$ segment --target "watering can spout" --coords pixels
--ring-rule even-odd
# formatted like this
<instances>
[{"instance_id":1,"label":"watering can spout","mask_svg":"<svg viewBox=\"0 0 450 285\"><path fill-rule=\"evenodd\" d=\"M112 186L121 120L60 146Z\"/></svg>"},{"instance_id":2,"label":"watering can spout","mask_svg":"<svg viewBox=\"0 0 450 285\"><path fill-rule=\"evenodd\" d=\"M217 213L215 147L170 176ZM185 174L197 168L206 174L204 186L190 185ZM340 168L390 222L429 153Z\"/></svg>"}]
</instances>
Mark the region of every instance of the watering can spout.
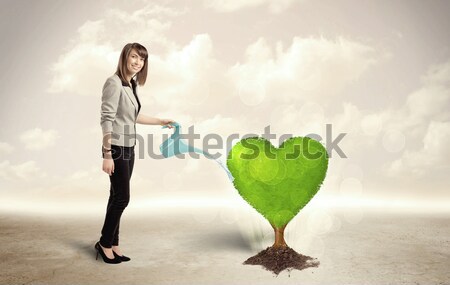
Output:
<instances>
[{"instance_id":1,"label":"watering can spout","mask_svg":"<svg viewBox=\"0 0 450 285\"><path fill-rule=\"evenodd\" d=\"M176 122L171 124L174 128L174 133L166 140L160 145L160 150L164 157L166 158L189 152L194 152L203 154L207 156L211 156L210 155L185 143L181 138L180 132L182 127ZM167 126L163 126L163 128L167 128Z\"/></svg>"},{"instance_id":2,"label":"watering can spout","mask_svg":"<svg viewBox=\"0 0 450 285\"><path fill-rule=\"evenodd\" d=\"M210 154L202 150L189 145L182 140L180 134L182 126L175 122L170 124L174 127L174 133L166 140L160 145L160 150L163 156L167 158L181 154L185 153L194 152L205 156L210 159L214 159L227 173L230 180L233 181L234 179L230 172L222 162L218 160L213 158ZM167 128L167 126L163 126L162 128Z\"/></svg>"}]
</instances>

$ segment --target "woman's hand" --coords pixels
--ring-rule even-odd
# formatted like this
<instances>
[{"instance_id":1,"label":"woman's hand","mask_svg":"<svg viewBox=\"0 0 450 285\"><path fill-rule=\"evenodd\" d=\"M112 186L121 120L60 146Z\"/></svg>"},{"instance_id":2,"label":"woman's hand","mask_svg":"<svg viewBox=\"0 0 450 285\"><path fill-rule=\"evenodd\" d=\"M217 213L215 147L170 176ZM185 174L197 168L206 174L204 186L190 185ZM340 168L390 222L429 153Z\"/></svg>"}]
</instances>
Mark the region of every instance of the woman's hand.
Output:
<instances>
[{"instance_id":1,"label":"woman's hand","mask_svg":"<svg viewBox=\"0 0 450 285\"><path fill-rule=\"evenodd\" d=\"M170 119L162 119L155 117L151 117L140 113L137 118L136 123L140 124L149 125L158 125L165 126L169 128L173 128L173 126L169 124L173 123L177 123L174 120Z\"/></svg>"},{"instance_id":2,"label":"woman's hand","mask_svg":"<svg viewBox=\"0 0 450 285\"><path fill-rule=\"evenodd\" d=\"M161 122L160 125L165 126L166 126L171 129L172 127L173 129L173 126L169 124L174 123L175 123L175 121L170 119L160 119Z\"/></svg>"},{"instance_id":3,"label":"woman's hand","mask_svg":"<svg viewBox=\"0 0 450 285\"><path fill-rule=\"evenodd\" d=\"M102 168L104 172L105 172L111 176L114 171L114 160L109 158L104 158L103 160L103 164Z\"/></svg>"}]
</instances>

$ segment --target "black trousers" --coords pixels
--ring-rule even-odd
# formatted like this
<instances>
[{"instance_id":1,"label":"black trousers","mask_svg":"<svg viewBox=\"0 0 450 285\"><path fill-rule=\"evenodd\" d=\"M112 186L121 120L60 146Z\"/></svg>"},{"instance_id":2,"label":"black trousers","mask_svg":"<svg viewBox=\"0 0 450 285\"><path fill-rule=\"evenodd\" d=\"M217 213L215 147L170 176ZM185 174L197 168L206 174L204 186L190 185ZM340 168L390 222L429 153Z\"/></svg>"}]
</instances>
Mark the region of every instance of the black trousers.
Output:
<instances>
[{"instance_id":1,"label":"black trousers","mask_svg":"<svg viewBox=\"0 0 450 285\"><path fill-rule=\"evenodd\" d=\"M110 177L110 193L103 227L101 233L100 243L103 247L108 248L119 245L119 229L121 216L128 204L130 199L130 179L132 174L134 163L134 147L128 147L113 145L111 145L112 153L112 157L114 161L114 172Z\"/></svg>"}]
</instances>

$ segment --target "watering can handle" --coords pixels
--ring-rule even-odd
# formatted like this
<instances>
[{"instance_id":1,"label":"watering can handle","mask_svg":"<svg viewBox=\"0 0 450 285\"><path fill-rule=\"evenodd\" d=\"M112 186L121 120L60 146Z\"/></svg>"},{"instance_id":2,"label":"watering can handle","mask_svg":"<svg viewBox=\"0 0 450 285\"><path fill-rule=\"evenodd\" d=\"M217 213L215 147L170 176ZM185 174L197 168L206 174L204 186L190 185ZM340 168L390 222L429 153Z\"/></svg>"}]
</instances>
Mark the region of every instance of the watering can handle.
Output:
<instances>
[{"instance_id":1,"label":"watering can handle","mask_svg":"<svg viewBox=\"0 0 450 285\"><path fill-rule=\"evenodd\" d=\"M172 122L174 123L169 123L169 125L176 127L174 128L174 132L171 137L173 139L177 138L180 135L181 127L177 122ZM169 128L167 127L169 126L165 125L161 128L165 129L163 128Z\"/></svg>"},{"instance_id":2,"label":"watering can handle","mask_svg":"<svg viewBox=\"0 0 450 285\"><path fill-rule=\"evenodd\" d=\"M168 124L175 127L175 128L179 128L181 126L176 122L174 122L172 123ZM167 127L169 126L165 125L161 128L169 128Z\"/></svg>"}]
</instances>

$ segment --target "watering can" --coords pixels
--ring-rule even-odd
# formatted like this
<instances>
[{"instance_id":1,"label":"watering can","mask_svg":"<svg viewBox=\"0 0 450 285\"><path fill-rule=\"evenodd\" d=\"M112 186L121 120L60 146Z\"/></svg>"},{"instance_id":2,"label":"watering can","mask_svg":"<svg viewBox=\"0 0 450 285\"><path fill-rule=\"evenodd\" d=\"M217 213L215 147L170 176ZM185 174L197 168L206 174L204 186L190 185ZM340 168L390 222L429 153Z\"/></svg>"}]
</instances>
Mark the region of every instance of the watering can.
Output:
<instances>
[{"instance_id":1,"label":"watering can","mask_svg":"<svg viewBox=\"0 0 450 285\"><path fill-rule=\"evenodd\" d=\"M187 153L191 152L201 154L210 159L214 160L224 169L227 174L230 181L232 182L234 179L231 173L222 161L213 158L213 156L207 152L189 145L182 139L180 134L181 130L181 125L176 122L170 123L170 125L174 126L174 133L160 145L160 150L163 156L167 158L180 154ZM167 125L161 128L168 128Z\"/></svg>"}]
</instances>

